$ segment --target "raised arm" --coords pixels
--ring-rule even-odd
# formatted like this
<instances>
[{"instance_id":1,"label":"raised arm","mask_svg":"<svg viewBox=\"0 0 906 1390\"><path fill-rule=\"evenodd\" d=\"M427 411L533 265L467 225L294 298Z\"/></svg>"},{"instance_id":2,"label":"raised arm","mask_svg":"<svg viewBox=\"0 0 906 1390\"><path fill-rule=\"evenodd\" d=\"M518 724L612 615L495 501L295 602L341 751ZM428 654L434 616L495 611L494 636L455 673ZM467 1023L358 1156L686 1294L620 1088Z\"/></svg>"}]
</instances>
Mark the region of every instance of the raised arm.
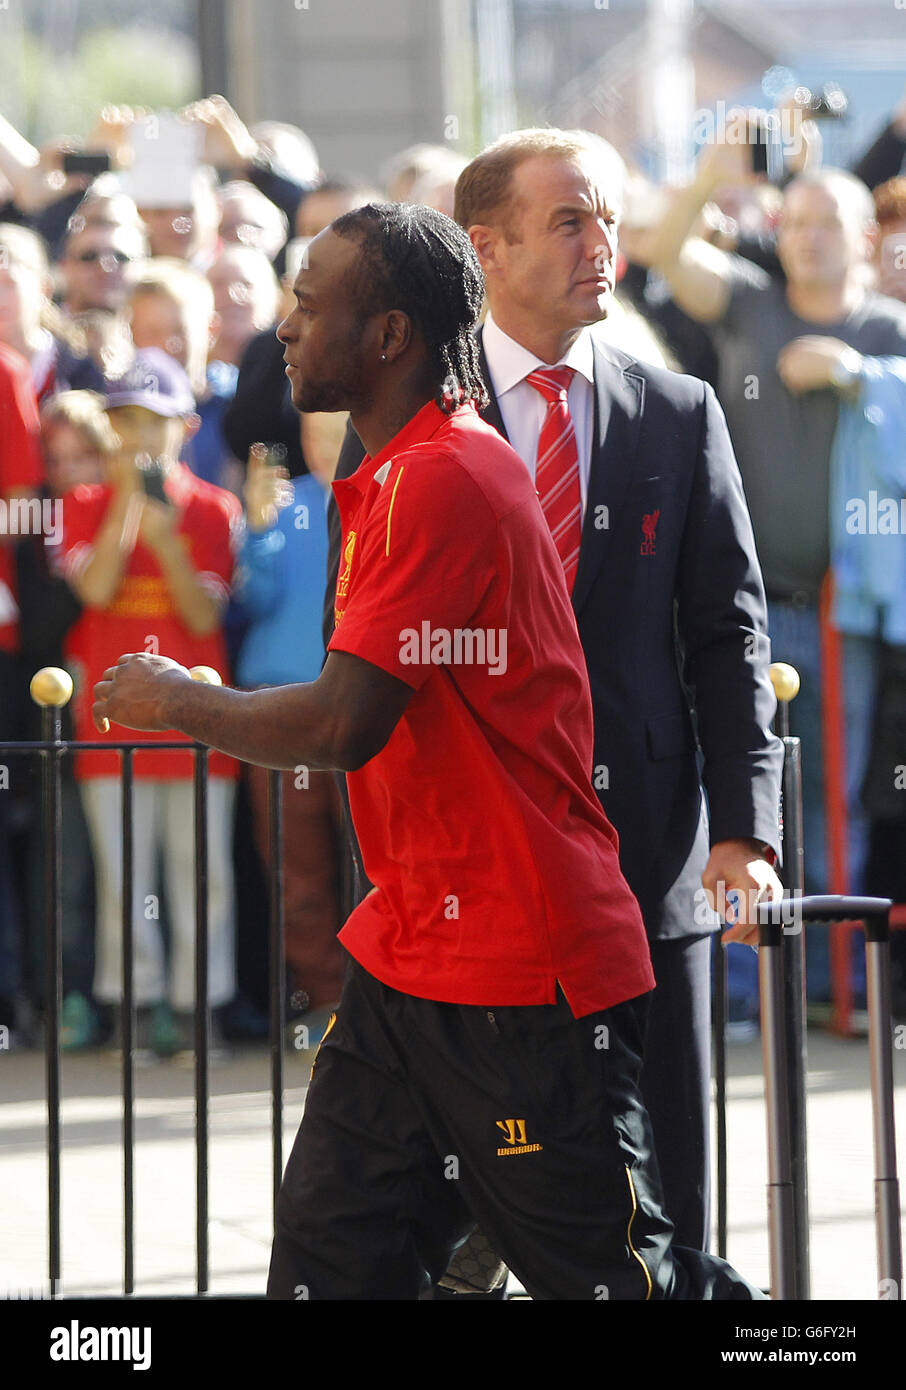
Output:
<instances>
[{"instance_id":1,"label":"raised arm","mask_svg":"<svg viewBox=\"0 0 906 1390\"><path fill-rule=\"evenodd\" d=\"M706 205L721 185L752 182L749 146L744 143L735 143L731 137L745 134L738 122L730 125L714 143L707 145L698 163L694 180L686 187L675 190L650 244L650 265L664 275L672 290L675 301L690 316L701 322L716 322L722 318L729 304L731 289L731 263L727 253L697 235Z\"/></svg>"}]
</instances>

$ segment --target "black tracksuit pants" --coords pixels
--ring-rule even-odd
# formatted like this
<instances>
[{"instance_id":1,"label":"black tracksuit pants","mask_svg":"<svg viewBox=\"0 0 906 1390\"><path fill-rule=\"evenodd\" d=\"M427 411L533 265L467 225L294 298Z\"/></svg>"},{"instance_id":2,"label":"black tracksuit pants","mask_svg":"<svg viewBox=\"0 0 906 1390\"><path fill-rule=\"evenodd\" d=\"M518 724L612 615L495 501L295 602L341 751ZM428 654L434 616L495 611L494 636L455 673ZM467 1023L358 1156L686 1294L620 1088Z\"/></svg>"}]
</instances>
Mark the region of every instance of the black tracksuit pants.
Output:
<instances>
[{"instance_id":1,"label":"black tracksuit pants","mask_svg":"<svg viewBox=\"0 0 906 1390\"><path fill-rule=\"evenodd\" d=\"M575 1020L561 993L555 1005L485 1008L417 999L386 987L352 961L336 1018L317 1055L302 1122L280 1190L267 1296L274 1299L414 1300L444 1273L451 1253L476 1222L534 1299L746 1299L762 1297L721 1259L672 1245L648 1121L638 1086L648 996Z\"/></svg>"}]
</instances>

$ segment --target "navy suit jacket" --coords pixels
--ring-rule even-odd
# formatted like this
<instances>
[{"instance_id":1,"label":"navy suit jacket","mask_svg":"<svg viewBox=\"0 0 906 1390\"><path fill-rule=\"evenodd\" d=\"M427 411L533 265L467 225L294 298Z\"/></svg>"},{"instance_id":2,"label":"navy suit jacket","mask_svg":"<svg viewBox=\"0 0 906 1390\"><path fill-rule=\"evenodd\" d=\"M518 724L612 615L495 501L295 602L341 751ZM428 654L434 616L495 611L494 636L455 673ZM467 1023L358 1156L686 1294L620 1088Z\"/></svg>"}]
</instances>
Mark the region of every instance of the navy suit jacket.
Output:
<instances>
[{"instance_id":1,"label":"navy suit jacket","mask_svg":"<svg viewBox=\"0 0 906 1390\"><path fill-rule=\"evenodd\" d=\"M647 365L594 339L595 410L590 473L578 568L572 599L587 664L594 710L595 752L593 780L606 813L619 834L621 867L641 906L651 940L693 935L710 929L695 899L711 842L752 837L779 850L778 820L783 747L769 729L776 705L770 678L764 589L743 488L723 414L710 386L698 379ZM325 636L329 639L340 542L338 511L331 502L331 562L325 611ZM363 447L350 426L340 457L337 478L353 473L363 458ZM482 347L481 368L492 397L483 417L506 436Z\"/></svg>"}]
</instances>

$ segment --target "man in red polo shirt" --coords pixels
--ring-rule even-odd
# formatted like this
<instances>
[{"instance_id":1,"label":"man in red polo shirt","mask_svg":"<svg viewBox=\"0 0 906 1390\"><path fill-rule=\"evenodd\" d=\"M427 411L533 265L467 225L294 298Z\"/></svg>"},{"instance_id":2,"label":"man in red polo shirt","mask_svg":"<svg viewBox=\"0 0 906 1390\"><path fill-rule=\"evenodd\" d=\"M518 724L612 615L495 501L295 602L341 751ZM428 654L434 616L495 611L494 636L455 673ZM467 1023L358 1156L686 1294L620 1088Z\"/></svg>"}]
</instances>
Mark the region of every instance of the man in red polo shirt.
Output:
<instances>
[{"instance_id":1,"label":"man in red polo shirt","mask_svg":"<svg viewBox=\"0 0 906 1390\"><path fill-rule=\"evenodd\" d=\"M416 1299L476 1220L535 1299L751 1298L760 1296L722 1260L673 1246L638 1082L647 994L654 982L639 909L619 870L616 838L591 787L592 715L584 663L558 554L524 465L474 408L485 399L471 333L480 307L483 279L468 239L448 218L424 208L373 204L341 218L313 242L295 286L297 305L280 327L296 406L302 410L348 409L369 454L354 477L334 486L345 529L334 633L323 673L314 683L248 693L195 687L182 667L161 657L124 656L96 687L95 715L139 728L178 728L215 747L268 766L310 765L348 770L352 812L373 891L356 909L340 935L352 959L340 1007L315 1064L303 1121L281 1188L268 1291L273 1299Z\"/></svg>"}]
</instances>

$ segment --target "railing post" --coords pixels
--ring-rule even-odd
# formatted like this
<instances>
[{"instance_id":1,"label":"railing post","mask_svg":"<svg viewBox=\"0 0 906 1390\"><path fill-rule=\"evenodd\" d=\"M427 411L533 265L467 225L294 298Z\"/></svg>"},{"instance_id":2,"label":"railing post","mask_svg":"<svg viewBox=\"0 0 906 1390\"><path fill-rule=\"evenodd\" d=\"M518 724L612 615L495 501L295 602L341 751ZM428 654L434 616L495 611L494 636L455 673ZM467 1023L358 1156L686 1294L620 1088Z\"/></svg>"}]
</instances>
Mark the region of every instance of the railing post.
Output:
<instances>
[{"instance_id":1,"label":"railing post","mask_svg":"<svg viewBox=\"0 0 906 1390\"><path fill-rule=\"evenodd\" d=\"M195 1018L194 1023L195 1067L196 1151L196 1285L198 1294L206 1292L208 1287L208 1189L207 1174L208 1152L208 1108L209 1088L208 1065L208 986L207 957L208 935L207 790L208 749L196 744L194 782L195 804L195 895L196 917L195 948Z\"/></svg>"},{"instance_id":2,"label":"railing post","mask_svg":"<svg viewBox=\"0 0 906 1390\"><path fill-rule=\"evenodd\" d=\"M272 769L268 773L269 918L269 983L270 989L269 1034L271 1056L273 1200L275 1212L277 1198L282 1178L283 1070L286 981L284 945L282 776L279 770Z\"/></svg>"},{"instance_id":3,"label":"railing post","mask_svg":"<svg viewBox=\"0 0 906 1390\"><path fill-rule=\"evenodd\" d=\"M121 807L122 815L122 990L121 1023L122 1034L124 1211L124 1294L131 1294L134 1290L134 1041L135 1018L134 979L133 875L133 749L122 749Z\"/></svg>"},{"instance_id":4,"label":"railing post","mask_svg":"<svg viewBox=\"0 0 906 1390\"><path fill-rule=\"evenodd\" d=\"M782 950L783 926L778 904L764 904L761 909L759 937L759 974L763 1060L767 1118L768 1164L768 1209L771 1295L775 1299L791 1300L796 1298L795 1214L791 1154L791 1116L789 1078L787 1024L784 1007L783 958ZM775 913L766 915L772 907Z\"/></svg>"},{"instance_id":5,"label":"railing post","mask_svg":"<svg viewBox=\"0 0 906 1390\"><path fill-rule=\"evenodd\" d=\"M899 1192L896 1155L891 1027L892 1018L890 974L889 909L865 916L866 987L869 1018L869 1040L873 1126L876 1228L879 1294L892 1293L895 1298L903 1298Z\"/></svg>"},{"instance_id":6,"label":"railing post","mask_svg":"<svg viewBox=\"0 0 906 1390\"><path fill-rule=\"evenodd\" d=\"M717 1252L722 1259L727 1257L727 1117L726 1113L727 1075L726 1069L727 1051L726 1037L728 966L726 949L718 942L714 965L714 1025L713 1030L717 1116L716 1151Z\"/></svg>"},{"instance_id":7,"label":"railing post","mask_svg":"<svg viewBox=\"0 0 906 1390\"><path fill-rule=\"evenodd\" d=\"M42 794L46 876L45 943L45 1051L48 1125L48 1254L50 1297L56 1299L61 1289L62 1267L60 1203L61 1154L60 1105L60 1027L62 996L62 917L61 894L62 870L61 773L60 758L63 750L61 710L71 698L73 687L71 676L62 668L44 667L33 676L30 685L31 698L42 708L42 739L57 746L42 751Z\"/></svg>"},{"instance_id":8,"label":"railing post","mask_svg":"<svg viewBox=\"0 0 906 1390\"><path fill-rule=\"evenodd\" d=\"M783 1001L786 1035L787 1086L790 1111L789 1135L795 1255L793 1268L794 1298L801 1301L810 1300L809 1232L806 1104L807 1080L807 1047L805 985L805 934L799 922L797 931L783 931L780 950L783 982ZM801 898L804 893L804 851L802 785L801 741L789 733L789 705L799 692L800 680L797 670L785 663L774 663L769 671L778 701L777 730L784 745L782 841L784 887L791 898Z\"/></svg>"},{"instance_id":9,"label":"railing post","mask_svg":"<svg viewBox=\"0 0 906 1390\"><path fill-rule=\"evenodd\" d=\"M787 1044L780 957L783 922L793 920L804 926L808 922L865 921L869 978L871 1084L874 1132L876 1225L878 1246L879 1296L901 1297L902 1266L899 1227L900 1218L893 1109L889 963L889 912L892 905L888 899L823 895L760 904L757 910L760 927L760 981L762 994L765 1083L768 1118L768 1197L772 1295L775 1299L794 1298L796 1252L789 1136L792 1120L785 1059Z\"/></svg>"},{"instance_id":10,"label":"railing post","mask_svg":"<svg viewBox=\"0 0 906 1390\"><path fill-rule=\"evenodd\" d=\"M209 1080L208 1055L209 1031L208 984L208 748L196 743L194 776L195 890L196 921L195 944L195 1077L196 1129L196 1285L198 1294L207 1293L209 1280L208 1239L208 1136ZM205 684L220 685L222 680L215 669L197 665L190 670L191 678Z\"/></svg>"}]
</instances>

